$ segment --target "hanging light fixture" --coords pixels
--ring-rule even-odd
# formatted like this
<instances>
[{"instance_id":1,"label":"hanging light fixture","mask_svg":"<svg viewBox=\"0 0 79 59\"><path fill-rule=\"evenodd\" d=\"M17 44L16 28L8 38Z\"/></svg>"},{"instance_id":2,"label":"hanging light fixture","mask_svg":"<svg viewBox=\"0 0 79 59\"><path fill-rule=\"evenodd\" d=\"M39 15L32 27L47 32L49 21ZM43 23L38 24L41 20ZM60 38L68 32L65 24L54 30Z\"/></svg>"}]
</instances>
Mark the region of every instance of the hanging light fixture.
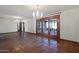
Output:
<instances>
[{"instance_id":1,"label":"hanging light fixture","mask_svg":"<svg viewBox=\"0 0 79 59\"><path fill-rule=\"evenodd\" d=\"M40 8L39 5L36 5L36 8L35 13L33 10L33 18L34 18L38 19L43 17L43 12L40 12Z\"/></svg>"}]
</instances>

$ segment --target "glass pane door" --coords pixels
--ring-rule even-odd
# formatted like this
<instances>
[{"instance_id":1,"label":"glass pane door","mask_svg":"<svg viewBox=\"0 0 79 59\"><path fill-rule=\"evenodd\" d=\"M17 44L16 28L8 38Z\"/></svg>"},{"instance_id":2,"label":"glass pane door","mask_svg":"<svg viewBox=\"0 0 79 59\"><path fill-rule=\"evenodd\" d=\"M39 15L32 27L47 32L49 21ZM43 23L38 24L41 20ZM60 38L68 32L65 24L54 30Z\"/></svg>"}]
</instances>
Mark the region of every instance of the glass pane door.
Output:
<instances>
[{"instance_id":1,"label":"glass pane door","mask_svg":"<svg viewBox=\"0 0 79 59\"><path fill-rule=\"evenodd\" d=\"M49 20L45 19L43 21L43 32L44 34L48 34L48 21Z\"/></svg>"},{"instance_id":2,"label":"glass pane door","mask_svg":"<svg viewBox=\"0 0 79 59\"><path fill-rule=\"evenodd\" d=\"M41 20L38 20L37 23L37 32L40 33L42 32L42 24Z\"/></svg>"},{"instance_id":3,"label":"glass pane door","mask_svg":"<svg viewBox=\"0 0 79 59\"><path fill-rule=\"evenodd\" d=\"M50 35L57 35L57 19L50 19Z\"/></svg>"}]
</instances>

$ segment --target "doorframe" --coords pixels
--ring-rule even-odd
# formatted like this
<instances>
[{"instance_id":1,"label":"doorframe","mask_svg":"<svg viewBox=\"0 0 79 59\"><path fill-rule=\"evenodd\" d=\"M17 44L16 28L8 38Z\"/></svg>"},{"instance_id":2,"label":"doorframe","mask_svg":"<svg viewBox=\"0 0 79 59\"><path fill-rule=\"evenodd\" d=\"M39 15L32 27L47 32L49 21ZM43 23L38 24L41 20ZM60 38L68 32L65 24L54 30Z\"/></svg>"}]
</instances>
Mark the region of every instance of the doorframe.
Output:
<instances>
[{"instance_id":1,"label":"doorframe","mask_svg":"<svg viewBox=\"0 0 79 59\"><path fill-rule=\"evenodd\" d=\"M53 16L43 17L39 19L36 19L36 32L37 36L38 34L42 35L42 33L39 33L37 31L37 21L40 20L43 22L44 19L48 19L48 23L50 19L50 18L55 19L57 19L57 41L59 41L60 37L60 15L55 15ZM48 38L50 38L50 33L49 28L50 30L50 25L48 25ZM42 31L43 33L43 23L42 25Z\"/></svg>"}]
</instances>

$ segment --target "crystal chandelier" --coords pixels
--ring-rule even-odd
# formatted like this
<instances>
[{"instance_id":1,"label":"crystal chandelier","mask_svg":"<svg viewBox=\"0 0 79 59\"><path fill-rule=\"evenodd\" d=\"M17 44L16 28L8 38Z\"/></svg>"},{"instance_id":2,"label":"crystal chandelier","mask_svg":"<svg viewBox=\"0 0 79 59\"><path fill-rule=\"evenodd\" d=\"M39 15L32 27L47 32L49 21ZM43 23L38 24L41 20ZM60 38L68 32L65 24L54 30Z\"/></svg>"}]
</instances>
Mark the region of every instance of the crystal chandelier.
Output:
<instances>
[{"instance_id":1,"label":"crystal chandelier","mask_svg":"<svg viewBox=\"0 0 79 59\"><path fill-rule=\"evenodd\" d=\"M38 19L43 17L43 12L40 12L40 8L39 5L36 5L36 9L37 10L33 11L33 18L34 18Z\"/></svg>"}]
</instances>

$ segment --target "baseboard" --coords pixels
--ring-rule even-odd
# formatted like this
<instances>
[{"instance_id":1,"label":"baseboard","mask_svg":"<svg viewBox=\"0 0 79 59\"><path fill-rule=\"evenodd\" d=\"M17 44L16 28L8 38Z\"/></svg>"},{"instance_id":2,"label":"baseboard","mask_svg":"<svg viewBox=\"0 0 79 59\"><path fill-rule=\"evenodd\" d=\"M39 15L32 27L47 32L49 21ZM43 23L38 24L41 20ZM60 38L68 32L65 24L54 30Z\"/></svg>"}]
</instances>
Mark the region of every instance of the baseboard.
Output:
<instances>
[{"instance_id":1,"label":"baseboard","mask_svg":"<svg viewBox=\"0 0 79 59\"><path fill-rule=\"evenodd\" d=\"M69 40L65 39L59 39L62 40L66 41L75 43L79 44L79 42Z\"/></svg>"},{"instance_id":2,"label":"baseboard","mask_svg":"<svg viewBox=\"0 0 79 59\"><path fill-rule=\"evenodd\" d=\"M0 33L1 34L5 34L14 33L18 33L16 32L7 32L5 33Z\"/></svg>"},{"instance_id":3,"label":"baseboard","mask_svg":"<svg viewBox=\"0 0 79 59\"><path fill-rule=\"evenodd\" d=\"M1 34L6 34L15 33L19 33L17 32L7 32L5 33L0 33ZM36 35L36 33L29 32L25 32L23 33L27 33L31 34Z\"/></svg>"},{"instance_id":4,"label":"baseboard","mask_svg":"<svg viewBox=\"0 0 79 59\"><path fill-rule=\"evenodd\" d=\"M24 32L26 33L36 35L36 33L28 32Z\"/></svg>"}]
</instances>

